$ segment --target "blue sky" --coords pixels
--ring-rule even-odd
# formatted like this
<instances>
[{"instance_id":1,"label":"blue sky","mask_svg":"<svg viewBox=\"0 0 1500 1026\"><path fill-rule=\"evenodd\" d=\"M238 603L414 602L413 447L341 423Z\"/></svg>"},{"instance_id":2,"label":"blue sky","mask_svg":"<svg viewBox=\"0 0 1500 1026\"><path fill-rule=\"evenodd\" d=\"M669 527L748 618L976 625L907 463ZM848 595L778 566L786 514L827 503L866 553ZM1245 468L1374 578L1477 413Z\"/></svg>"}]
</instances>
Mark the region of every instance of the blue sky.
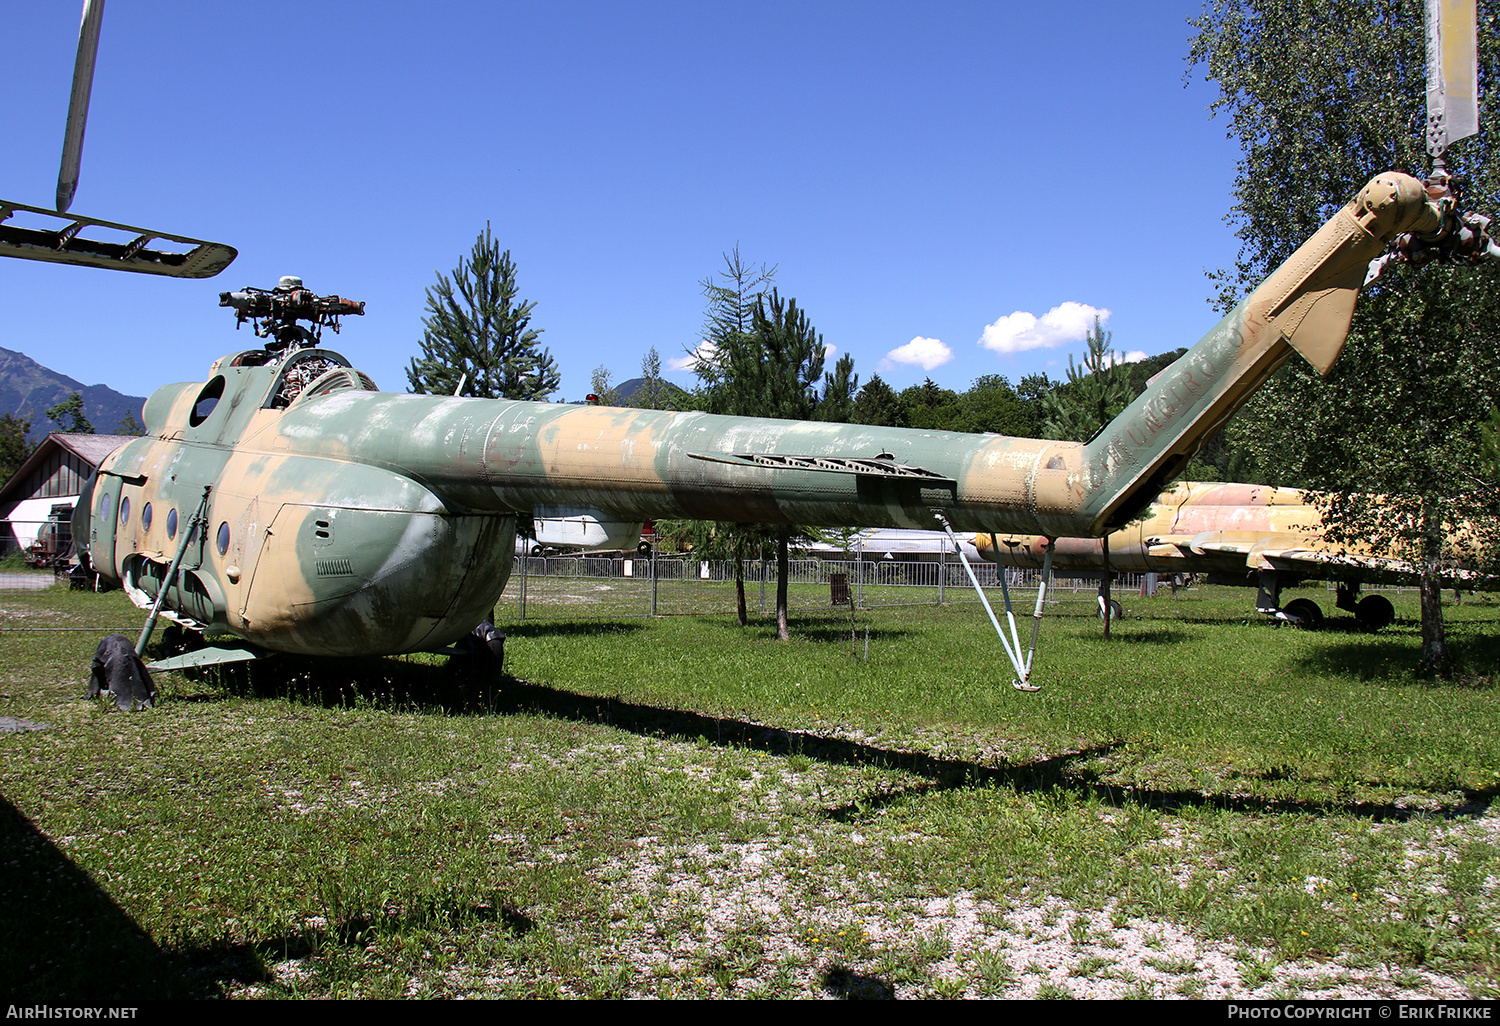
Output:
<instances>
[{"instance_id":1,"label":"blue sky","mask_svg":"<svg viewBox=\"0 0 1500 1026\"><path fill-rule=\"evenodd\" d=\"M202 380L218 355L257 343L217 306L217 292L300 274L311 289L366 300L369 312L326 340L388 389L405 390L405 366L418 349L426 288L464 256L487 220L518 265L520 289L564 375L559 398L580 399L600 363L621 380L634 376L648 346L673 360L699 342L704 307L699 285L737 244L746 260L776 264L782 294L795 296L836 353L853 353L862 381L877 371L898 389L925 378L962 390L981 373L1062 375L1093 309L1106 310L1115 348L1152 354L1195 342L1214 322L1205 270L1230 264L1238 246L1224 220L1238 151L1206 109L1214 94L1184 62L1197 3L271 3L244 5L112 0L106 10L75 212L231 244L241 255L220 277L195 283L18 261L0 263L0 343L77 378L143 396L165 381ZM6 102L0 106L0 197L51 206L76 42L78 3L14 4L7 14Z\"/></svg>"}]
</instances>

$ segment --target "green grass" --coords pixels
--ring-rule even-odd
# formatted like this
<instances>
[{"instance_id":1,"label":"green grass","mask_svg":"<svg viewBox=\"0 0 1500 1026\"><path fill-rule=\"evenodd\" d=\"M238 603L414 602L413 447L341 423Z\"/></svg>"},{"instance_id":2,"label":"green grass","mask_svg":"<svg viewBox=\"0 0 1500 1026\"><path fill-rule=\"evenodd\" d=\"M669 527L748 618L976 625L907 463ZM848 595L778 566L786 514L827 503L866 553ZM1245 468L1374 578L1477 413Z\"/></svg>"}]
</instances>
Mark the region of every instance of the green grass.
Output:
<instances>
[{"instance_id":1,"label":"green grass","mask_svg":"<svg viewBox=\"0 0 1500 1026\"><path fill-rule=\"evenodd\" d=\"M870 658L851 658L847 614L803 612L785 645L763 619L742 630L722 616L507 622L507 681L452 682L433 658L371 660L208 683L164 674L160 708L130 715L80 701L94 644L111 629L134 635L142 619L121 597L52 591L0 593L0 714L50 726L0 737L6 929L29 942L0 949L0 986L23 999L166 996L1188 996L1354 993L1494 996L1500 988L1498 821L1487 811L1500 783L1499 606L1482 598L1448 610L1465 671L1455 683L1418 679L1414 601L1399 599L1397 625L1380 634L1293 631L1256 619L1243 591L1203 589L1173 599L1131 600L1109 643L1079 605L1046 622L1033 695L1011 690L1009 667L977 605L862 611Z\"/></svg>"}]
</instances>

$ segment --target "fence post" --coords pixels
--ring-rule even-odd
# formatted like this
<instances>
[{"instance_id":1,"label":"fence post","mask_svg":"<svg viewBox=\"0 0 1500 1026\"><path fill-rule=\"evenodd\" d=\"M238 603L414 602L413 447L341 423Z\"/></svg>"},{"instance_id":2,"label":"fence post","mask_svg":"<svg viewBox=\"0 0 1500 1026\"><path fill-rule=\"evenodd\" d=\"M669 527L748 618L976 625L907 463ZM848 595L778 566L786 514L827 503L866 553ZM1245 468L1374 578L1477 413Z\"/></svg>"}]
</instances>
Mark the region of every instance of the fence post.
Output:
<instances>
[{"instance_id":1,"label":"fence post","mask_svg":"<svg viewBox=\"0 0 1500 1026\"><path fill-rule=\"evenodd\" d=\"M863 598L862 591L864 572L864 560L863 556L864 540L861 535L855 556L856 564L856 578L857 600L859 607L863 609Z\"/></svg>"},{"instance_id":2,"label":"fence post","mask_svg":"<svg viewBox=\"0 0 1500 1026\"><path fill-rule=\"evenodd\" d=\"M657 615L658 592L657 557L657 545L652 545L650 552L650 613L653 617Z\"/></svg>"},{"instance_id":3,"label":"fence post","mask_svg":"<svg viewBox=\"0 0 1500 1026\"><path fill-rule=\"evenodd\" d=\"M524 620L526 616L527 572L528 555L524 554L520 557L521 568L519 594L519 618ZM523 542L523 550L527 547Z\"/></svg>"},{"instance_id":4,"label":"fence post","mask_svg":"<svg viewBox=\"0 0 1500 1026\"><path fill-rule=\"evenodd\" d=\"M939 551L938 574L939 578L938 585L938 605L945 605L946 564L946 544L940 542Z\"/></svg>"},{"instance_id":5,"label":"fence post","mask_svg":"<svg viewBox=\"0 0 1500 1026\"><path fill-rule=\"evenodd\" d=\"M762 545L759 550L759 597L760 611L763 615L766 610L766 564L764 548Z\"/></svg>"}]
</instances>

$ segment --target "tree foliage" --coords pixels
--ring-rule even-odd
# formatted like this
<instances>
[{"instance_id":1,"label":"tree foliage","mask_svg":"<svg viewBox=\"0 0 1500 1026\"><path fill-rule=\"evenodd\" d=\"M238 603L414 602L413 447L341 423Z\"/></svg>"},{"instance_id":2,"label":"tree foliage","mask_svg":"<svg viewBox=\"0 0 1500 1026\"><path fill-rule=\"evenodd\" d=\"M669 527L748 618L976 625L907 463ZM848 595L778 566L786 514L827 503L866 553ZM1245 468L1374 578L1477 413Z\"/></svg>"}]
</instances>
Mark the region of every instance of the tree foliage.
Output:
<instances>
[{"instance_id":1,"label":"tree foliage","mask_svg":"<svg viewBox=\"0 0 1500 1026\"><path fill-rule=\"evenodd\" d=\"M904 408L896 392L877 374L872 376L856 396L851 415L851 422L865 425L904 427L909 426L905 418Z\"/></svg>"},{"instance_id":2,"label":"tree foliage","mask_svg":"<svg viewBox=\"0 0 1500 1026\"><path fill-rule=\"evenodd\" d=\"M761 264L758 268L744 262L737 245L730 253L724 254L725 268L716 276L710 276L699 283L706 302L706 311L701 343L697 349L689 351L694 372L700 380L702 392L710 395L726 380L728 352L745 347L753 347L753 317L756 304L773 284L777 268Z\"/></svg>"},{"instance_id":3,"label":"tree foliage","mask_svg":"<svg viewBox=\"0 0 1500 1026\"><path fill-rule=\"evenodd\" d=\"M689 353L694 358L693 369L700 382L696 405L708 412L730 412L735 400L730 396L732 353L754 351L753 322L754 308L775 278L776 267L761 264L758 268L745 262L737 246L724 256L724 270L699 282L707 306L700 345ZM760 525L720 522L688 525L671 525L700 552L733 560L739 625L748 625L744 572L745 559L758 552L767 529Z\"/></svg>"},{"instance_id":4,"label":"tree foliage","mask_svg":"<svg viewBox=\"0 0 1500 1026\"><path fill-rule=\"evenodd\" d=\"M128 409L125 415L119 422L115 433L122 435L140 436L144 434L144 427L133 411Z\"/></svg>"},{"instance_id":5,"label":"tree foliage","mask_svg":"<svg viewBox=\"0 0 1500 1026\"><path fill-rule=\"evenodd\" d=\"M413 359L407 371L411 392L453 395L463 381L459 394L472 397L543 400L557 390L561 379L550 350L538 345L540 330L529 327L535 303L519 301L515 265L508 250L501 252L488 223L466 259L462 257L451 278L439 272L436 286L428 288L421 357Z\"/></svg>"},{"instance_id":6,"label":"tree foliage","mask_svg":"<svg viewBox=\"0 0 1500 1026\"><path fill-rule=\"evenodd\" d=\"M1454 553L1445 543L1460 523L1485 534L1494 521L1497 490L1481 453L1480 425L1500 399L1500 292L1494 271L1435 267L1389 271L1361 299L1344 355L1325 382L1296 360L1253 399L1240 418L1261 467L1288 483L1312 485L1331 536L1353 543L1370 542L1417 562L1422 573L1424 667L1446 673L1451 661L1443 631L1438 587ZM1197 23L1191 56L1220 88L1212 110L1225 116L1242 149L1231 215L1243 247L1236 266L1217 275L1221 304L1227 308L1286 257L1375 173L1392 168L1423 174L1425 105L1423 3L1411 0L1215 0ZM1446 161L1463 188L1463 207L1492 213L1500 199L1500 173L1489 158L1491 128L1449 150ZM1500 43L1496 0L1482 0L1479 11L1481 126L1495 125Z\"/></svg>"},{"instance_id":7,"label":"tree foliage","mask_svg":"<svg viewBox=\"0 0 1500 1026\"><path fill-rule=\"evenodd\" d=\"M618 390L613 386L613 374L606 365L600 365L591 373L590 393L596 396L599 405L619 405Z\"/></svg>"},{"instance_id":8,"label":"tree foliage","mask_svg":"<svg viewBox=\"0 0 1500 1026\"><path fill-rule=\"evenodd\" d=\"M44 411L44 416L60 426L65 432L94 434L96 430L84 414L84 403L81 393L75 391L62 401ZM65 418L70 422L64 425Z\"/></svg>"},{"instance_id":9,"label":"tree foliage","mask_svg":"<svg viewBox=\"0 0 1500 1026\"><path fill-rule=\"evenodd\" d=\"M849 421L855 412L858 381L850 355L838 359L832 372L825 372L827 350L823 338L794 298L783 298L771 283L776 269L745 264L737 248L725 257L725 271L701 283L708 303L703 343L696 352L695 371L703 384L699 396L707 413L798 420ZM768 530L764 526L720 524L708 529L700 544L727 548L735 562L740 622L746 624L742 560L759 549ZM778 635L788 638L787 566L792 539L807 534L805 528L773 527L778 562L777 611Z\"/></svg>"},{"instance_id":10,"label":"tree foliage","mask_svg":"<svg viewBox=\"0 0 1500 1026\"><path fill-rule=\"evenodd\" d=\"M668 393L667 384L662 377L661 357L656 348L652 345L642 357L641 366L642 384L632 399L632 405L639 408L653 410L667 408L666 403Z\"/></svg>"},{"instance_id":11,"label":"tree foliage","mask_svg":"<svg viewBox=\"0 0 1500 1026\"><path fill-rule=\"evenodd\" d=\"M0 416L0 483L7 482L35 448L27 442L27 435L30 429L30 422L22 420L8 413Z\"/></svg>"},{"instance_id":12,"label":"tree foliage","mask_svg":"<svg viewBox=\"0 0 1500 1026\"><path fill-rule=\"evenodd\" d=\"M1081 368L1076 365L1070 353L1066 385L1048 391L1043 395L1044 417L1042 430L1045 437L1073 441L1086 441L1123 410L1136 396L1129 383L1129 367L1122 362L1121 354L1110 349L1112 333L1104 331L1100 319L1096 316L1094 326L1085 336L1087 351Z\"/></svg>"}]
</instances>

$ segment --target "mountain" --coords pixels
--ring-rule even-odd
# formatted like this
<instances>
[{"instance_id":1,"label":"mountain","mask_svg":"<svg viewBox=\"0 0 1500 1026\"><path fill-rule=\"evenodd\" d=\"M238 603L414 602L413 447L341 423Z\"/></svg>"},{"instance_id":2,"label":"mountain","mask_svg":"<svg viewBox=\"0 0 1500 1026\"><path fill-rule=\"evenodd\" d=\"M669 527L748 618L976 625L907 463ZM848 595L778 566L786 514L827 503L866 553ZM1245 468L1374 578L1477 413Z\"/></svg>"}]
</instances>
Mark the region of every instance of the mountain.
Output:
<instances>
[{"instance_id":1,"label":"mountain","mask_svg":"<svg viewBox=\"0 0 1500 1026\"><path fill-rule=\"evenodd\" d=\"M692 395L673 383L659 379L662 391L660 400L662 408L684 410L691 409ZM644 388L647 380L643 377L636 377L626 380L614 388L616 404L623 406L636 406L636 392Z\"/></svg>"},{"instance_id":2,"label":"mountain","mask_svg":"<svg viewBox=\"0 0 1500 1026\"><path fill-rule=\"evenodd\" d=\"M144 397L124 395L104 385L87 385L42 365L23 354L0 347L0 414L9 413L32 424L27 440L34 442L65 426L47 420L43 411L64 400L75 390L83 396L85 415L97 432L105 434L116 432L127 413L133 414L137 422L141 421Z\"/></svg>"}]
</instances>

